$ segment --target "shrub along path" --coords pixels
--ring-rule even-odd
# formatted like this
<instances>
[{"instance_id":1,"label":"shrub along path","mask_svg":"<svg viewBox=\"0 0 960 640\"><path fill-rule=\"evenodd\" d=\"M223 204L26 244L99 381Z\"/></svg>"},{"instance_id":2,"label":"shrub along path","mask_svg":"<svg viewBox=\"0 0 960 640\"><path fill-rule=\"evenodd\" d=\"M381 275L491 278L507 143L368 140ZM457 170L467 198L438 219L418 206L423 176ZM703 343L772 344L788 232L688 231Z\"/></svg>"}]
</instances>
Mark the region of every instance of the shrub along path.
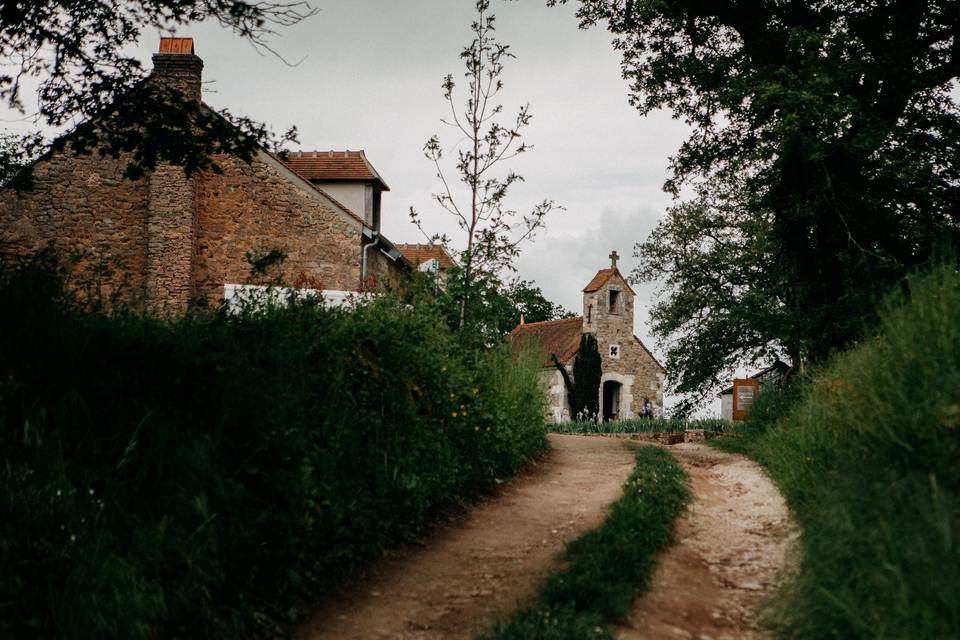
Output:
<instances>
[{"instance_id":1,"label":"shrub along path","mask_svg":"<svg viewBox=\"0 0 960 640\"><path fill-rule=\"evenodd\" d=\"M678 521L675 544L660 556L648 590L635 604L628 623L617 630L616 637L627 640L675 638L703 640L729 638L748 640L769 637L760 624L760 606L782 585L788 563L797 549L798 531L791 519L784 499L759 464L740 455L726 452L701 444L687 443L668 447L688 473L693 498L688 513Z\"/></svg>"},{"instance_id":2,"label":"shrub along path","mask_svg":"<svg viewBox=\"0 0 960 640\"><path fill-rule=\"evenodd\" d=\"M378 564L372 574L327 604L299 630L299 639L371 640L381 638L404 640L466 639L529 601L566 542L599 525L635 465L633 453L618 439L551 435L552 452L540 463L534 473L516 478L495 498L473 509L464 521L448 527L431 538L427 548L404 551Z\"/></svg>"}]
</instances>

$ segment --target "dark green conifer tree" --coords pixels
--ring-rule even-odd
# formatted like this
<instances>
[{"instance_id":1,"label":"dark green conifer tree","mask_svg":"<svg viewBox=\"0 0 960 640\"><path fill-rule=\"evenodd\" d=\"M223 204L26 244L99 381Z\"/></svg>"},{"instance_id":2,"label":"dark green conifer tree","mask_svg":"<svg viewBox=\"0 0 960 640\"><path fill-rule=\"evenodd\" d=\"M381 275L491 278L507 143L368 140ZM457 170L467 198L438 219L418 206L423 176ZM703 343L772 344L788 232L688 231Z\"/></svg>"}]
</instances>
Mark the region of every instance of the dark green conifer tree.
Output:
<instances>
[{"instance_id":1,"label":"dark green conifer tree","mask_svg":"<svg viewBox=\"0 0 960 640\"><path fill-rule=\"evenodd\" d=\"M580 415L593 417L599 415L599 390L602 372L601 367L601 358L596 339L591 333L583 333L574 364L574 378L571 391L569 395L572 415L575 419Z\"/></svg>"}]
</instances>

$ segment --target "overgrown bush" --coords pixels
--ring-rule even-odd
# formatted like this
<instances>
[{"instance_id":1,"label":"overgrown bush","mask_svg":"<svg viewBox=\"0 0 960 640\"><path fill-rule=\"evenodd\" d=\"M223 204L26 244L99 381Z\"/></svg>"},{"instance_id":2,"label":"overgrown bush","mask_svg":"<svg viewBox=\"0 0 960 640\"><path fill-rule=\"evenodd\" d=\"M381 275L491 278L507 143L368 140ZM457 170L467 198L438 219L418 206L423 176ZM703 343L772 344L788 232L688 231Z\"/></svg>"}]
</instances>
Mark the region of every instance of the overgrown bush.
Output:
<instances>
[{"instance_id":1,"label":"overgrown bush","mask_svg":"<svg viewBox=\"0 0 960 640\"><path fill-rule=\"evenodd\" d=\"M776 618L783 638L892 639L960 638L960 374L960 276L954 266L944 266L923 277L916 277L886 306L879 331L843 354L790 397L760 396L757 409L741 430L741 437L728 440L724 446L740 448L765 463L788 500L802 527L803 556L798 575L781 599Z\"/></svg>"},{"instance_id":2,"label":"overgrown bush","mask_svg":"<svg viewBox=\"0 0 960 640\"><path fill-rule=\"evenodd\" d=\"M536 358L514 359L501 351L466 359L442 321L420 309L385 298L350 311L328 310L309 300L263 311L204 312L169 321L122 314L111 316L79 313L65 298L58 280L48 272L5 268L0 275L0 636L22 638L236 638L269 636L300 615L296 605L321 595L347 572L389 547L417 538L440 507L475 496L508 475L546 446Z\"/></svg>"}]
</instances>

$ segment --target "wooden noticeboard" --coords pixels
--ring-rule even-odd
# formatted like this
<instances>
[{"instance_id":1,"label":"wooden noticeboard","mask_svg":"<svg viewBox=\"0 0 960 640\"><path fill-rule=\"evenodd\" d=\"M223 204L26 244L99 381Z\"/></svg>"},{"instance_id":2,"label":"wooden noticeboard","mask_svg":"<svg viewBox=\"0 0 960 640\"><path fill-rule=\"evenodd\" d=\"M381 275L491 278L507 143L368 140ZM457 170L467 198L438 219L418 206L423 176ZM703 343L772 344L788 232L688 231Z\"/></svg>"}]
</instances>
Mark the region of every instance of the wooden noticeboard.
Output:
<instances>
[{"instance_id":1,"label":"wooden noticeboard","mask_svg":"<svg viewBox=\"0 0 960 640\"><path fill-rule=\"evenodd\" d=\"M733 420L744 420L748 414L749 408L759 393L760 387L760 382L756 379L734 379L733 384L733 409L732 414Z\"/></svg>"}]
</instances>

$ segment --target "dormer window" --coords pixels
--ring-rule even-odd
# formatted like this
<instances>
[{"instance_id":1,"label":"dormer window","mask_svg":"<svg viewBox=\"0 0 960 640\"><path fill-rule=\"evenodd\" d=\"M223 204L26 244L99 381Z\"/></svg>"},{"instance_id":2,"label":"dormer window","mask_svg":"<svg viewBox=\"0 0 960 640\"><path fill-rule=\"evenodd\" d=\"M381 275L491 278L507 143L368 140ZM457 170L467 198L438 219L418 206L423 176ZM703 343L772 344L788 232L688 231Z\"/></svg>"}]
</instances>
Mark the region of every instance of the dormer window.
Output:
<instances>
[{"instance_id":1,"label":"dormer window","mask_svg":"<svg viewBox=\"0 0 960 640\"><path fill-rule=\"evenodd\" d=\"M608 312L612 314L619 314L620 298L620 290L611 289L609 292Z\"/></svg>"}]
</instances>

